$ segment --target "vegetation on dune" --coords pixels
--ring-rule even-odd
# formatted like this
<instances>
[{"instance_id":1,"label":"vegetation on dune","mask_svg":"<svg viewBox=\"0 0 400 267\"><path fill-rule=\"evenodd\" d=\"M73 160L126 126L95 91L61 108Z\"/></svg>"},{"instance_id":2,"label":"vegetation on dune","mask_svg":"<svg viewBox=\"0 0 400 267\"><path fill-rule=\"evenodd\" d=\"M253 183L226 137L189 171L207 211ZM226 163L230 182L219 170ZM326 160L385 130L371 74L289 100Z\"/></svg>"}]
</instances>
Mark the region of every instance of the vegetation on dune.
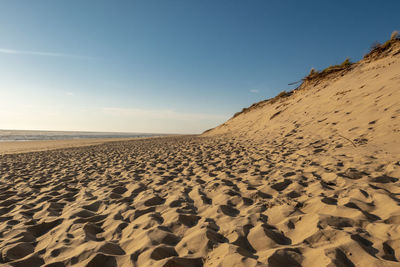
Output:
<instances>
[{"instance_id":1,"label":"vegetation on dune","mask_svg":"<svg viewBox=\"0 0 400 267\"><path fill-rule=\"evenodd\" d=\"M392 32L390 40L395 40L400 38L399 34L400 33L396 30Z\"/></svg>"},{"instance_id":2,"label":"vegetation on dune","mask_svg":"<svg viewBox=\"0 0 400 267\"><path fill-rule=\"evenodd\" d=\"M233 118L236 117L241 114L247 112L264 104L264 103L268 103L272 104L276 102L281 99L286 98L293 94L293 91L288 91L290 92L284 91L283 91L273 98L264 100L256 103L247 108L243 108L241 111L234 114Z\"/></svg>"},{"instance_id":3,"label":"vegetation on dune","mask_svg":"<svg viewBox=\"0 0 400 267\"><path fill-rule=\"evenodd\" d=\"M303 81L308 81L317 79L322 78L326 76L335 72L346 70L350 69L350 68L354 63L349 60L351 59L347 58L340 64L336 65L332 65L319 72L313 68L311 70L309 74L304 78L303 77Z\"/></svg>"},{"instance_id":4,"label":"vegetation on dune","mask_svg":"<svg viewBox=\"0 0 400 267\"><path fill-rule=\"evenodd\" d=\"M389 52L391 49L393 44L399 41L400 41L400 36L398 31L393 31L389 40L382 44L378 43L380 42L375 42L371 45L370 52L365 55L364 58L364 59L368 59L377 58L385 55L385 52Z\"/></svg>"},{"instance_id":5,"label":"vegetation on dune","mask_svg":"<svg viewBox=\"0 0 400 267\"><path fill-rule=\"evenodd\" d=\"M270 104L274 103L279 100L284 98L288 97L293 94L293 91L288 91L290 92L284 91L281 92L276 96L273 98L268 100Z\"/></svg>"}]
</instances>

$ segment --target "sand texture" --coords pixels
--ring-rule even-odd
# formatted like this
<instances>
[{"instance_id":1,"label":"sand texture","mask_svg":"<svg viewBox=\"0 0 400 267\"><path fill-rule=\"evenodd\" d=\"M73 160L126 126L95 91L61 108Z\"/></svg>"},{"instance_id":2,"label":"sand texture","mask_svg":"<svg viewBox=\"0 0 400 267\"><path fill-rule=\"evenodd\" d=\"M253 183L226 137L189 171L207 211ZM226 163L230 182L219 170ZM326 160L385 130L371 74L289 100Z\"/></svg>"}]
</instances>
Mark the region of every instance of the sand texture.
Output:
<instances>
[{"instance_id":1,"label":"sand texture","mask_svg":"<svg viewBox=\"0 0 400 267\"><path fill-rule=\"evenodd\" d=\"M122 141L130 140L139 138L94 138L92 139L58 140L27 141L8 141L0 142L0 155L9 154L22 153L40 151L45 151L65 148L86 146L102 144L107 142ZM151 136L146 138L152 138Z\"/></svg>"},{"instance_id":2,"label":"sand texture","mask_svg":"<svg viewBox=\"0 0 400 267\"><path fill-rule=\"evenodd\" d=\"M366 58L345 72L316 81L305 83L290 96L259 104L201 136L167 137L115 142L37 152L0 155L0 262L6 266L224 266L284 266L345 266L400 266L400 47L396 43L384 57Z\"/></svg>"},{"instance_id":3,"label":"sand texture","mask_svg":"<svg viewBox=\"0 0 400 267\"><path fill-rule=\"evenodd\" d=\"M400 204L399 192L400 162L387 162L378 155L343 154L332 149L329 154L323 151L331 146L324 139L306 146L293 142L285 145L279 140L260 142L245 142L232 138L179 137L108 143L95 146L1 156L0 213L0 242L2 262L15 266L38 266L51 263L55 266L265 266L362 266L395 266L400 252Z\"/></svg>"}]
</instances>

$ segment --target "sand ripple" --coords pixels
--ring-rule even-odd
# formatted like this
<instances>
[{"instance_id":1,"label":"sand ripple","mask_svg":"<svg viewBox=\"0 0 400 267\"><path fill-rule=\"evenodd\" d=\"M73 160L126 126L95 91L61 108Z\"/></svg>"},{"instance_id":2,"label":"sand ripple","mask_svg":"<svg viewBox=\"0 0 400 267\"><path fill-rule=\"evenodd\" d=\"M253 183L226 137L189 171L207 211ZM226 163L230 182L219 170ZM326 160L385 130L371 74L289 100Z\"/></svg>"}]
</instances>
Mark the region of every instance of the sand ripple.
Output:
<instances>
[{"instance_id":1,"label":"sand ripple","mask_svg":"<svg viewBox=\"0 0 400 267\"><path fill-rule=\"evenodd\" d=\"M400 201L400 162L382 160L377 156L336 153L335 145L325 142L313 143L307 146L294 142L279 146L273 142L241 141L237 139L191 137L171 137L167 138L108 143L100 145L12 155L0 156L0 263L12 266L267 266L397 266L400 252ZM324 151L315 152L317 146Z\"/></svg>"}]
</instances>

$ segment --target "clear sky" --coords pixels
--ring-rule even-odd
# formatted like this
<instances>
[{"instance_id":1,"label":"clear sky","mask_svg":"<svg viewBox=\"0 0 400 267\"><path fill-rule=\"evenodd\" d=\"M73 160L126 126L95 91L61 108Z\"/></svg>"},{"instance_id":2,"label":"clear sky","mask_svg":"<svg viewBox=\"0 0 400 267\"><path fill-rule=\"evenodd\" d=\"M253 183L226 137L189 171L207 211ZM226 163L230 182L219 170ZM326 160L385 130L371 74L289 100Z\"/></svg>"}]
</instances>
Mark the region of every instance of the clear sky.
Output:
<instances>
[{"instance_id":1,"label":"clear sky","mask_svg":"<svg viewBox=\"0 0 400 267\"><path fill-rule=\"evenodd\" d=\"M291 89L288 83L298 81L307 74L312 67L319 69L339 63L348 57L355 61L360 59L374 41L386 41L394 29L400 29L400 1L332 1L202 0L121 0L117 1L91 0L0 0L0 129L71 130L131 132L182 133L198 133L222 123L236 112L257 101L272 97L281 91Z\"/></svg>"}]
</instances>

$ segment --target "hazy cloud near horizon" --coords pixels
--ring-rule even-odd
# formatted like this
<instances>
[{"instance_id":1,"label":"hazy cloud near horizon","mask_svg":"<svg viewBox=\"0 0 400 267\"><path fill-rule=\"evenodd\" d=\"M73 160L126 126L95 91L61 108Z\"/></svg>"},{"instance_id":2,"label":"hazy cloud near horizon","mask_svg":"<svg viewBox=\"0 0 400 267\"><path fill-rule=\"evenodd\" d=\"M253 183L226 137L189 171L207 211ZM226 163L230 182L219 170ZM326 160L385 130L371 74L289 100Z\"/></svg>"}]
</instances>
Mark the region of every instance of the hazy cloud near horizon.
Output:
<instances>
[{"instance_id":1,"label":"hazy cloud near horizon","mask_svg":"<svg viewBox=\"0 0 400 267\"><path fill-rule=\"evenodd\" d=\"M0 53L6 54L17 55L28 55L37 56L56 57L74 58L79 59L95 59L92 57L84 56L71 54L59 53L50 52L34 51L18 50L12 49L0 48Z\"/></svg>"},{"instance_id":2,"label":"hazy cloud near horizon","mask_svg":"<svg viewBox=\"0 0 400 267\"><path fill-rule=\"evenodd\" d=\"M52 130L91 131L106 132L111 130L115 132L132 132L155 133L191 133L195 134L200 133L207 129L214 127L222 123L231 116L225 115L202 113L179 112L171 109L152 109L130 108L106 107L90 107L86 108L78 107L72 110L62 105L58 106L42 106L25 104L21 104L11 108L6 106L0 107L0 123L1 129L30 130ZM51 128L47 127L50 123Z\"/></svg>"},{"instance_id":3,"label":"hazy cloud near horizon","mask_svg":"<svg viewBox=\"0 0 400 267\"><path fill-rule=\"evenodd\" d=\"M226 120L229 115L223 115L203 113L189 113L179 112L169 109L151 109L129 108L107 107L103 107L102 110L109 113L117 115L124 116L138 117L143 116L147 118L165 119L182 120Z\"/></svg>"},{"instance_id":4,"label":"hazy cloud near horizon","mask_svg":"<svg viewBox=\"0 0 400 267\"><path fill-rule=\"evenodd\" d=\"M230 116L226 115L203 113L180 112L170 109L152 109L130 108L105 107L101 109L103 115L115 123L115 127L118 129L127 123L131 123L132 129L144 129L140 132L171 133L200 133L206 130L217 126L227 120Z\"/></svg>"},{"instance_id":5,"label":"hazy cloud near horizon","mask_svg":"<svg viewBox=\"0 0 400 267\"><path fill-rule=\"evenodd\" d=\"M130 132L195 134L216 126L228 119L232 115L214 112L198 112L179 109L172 105L163 105L153 108L144 108L139 105L131 105L135 107L120 107L109 105L113 100L99 96L93 97L75 89L70 90L66 87L48 89L51 85L30 84L25 80L21 80L21 84L9 83L4 78L0 83L0 88L6 88L10 90L0 90L0 129L29 130L87 131L110 132ZM43 94L39 89L46 88L47 94ZM104 102L104 107L98 104Z\"/></svg>"}]
</instances>

